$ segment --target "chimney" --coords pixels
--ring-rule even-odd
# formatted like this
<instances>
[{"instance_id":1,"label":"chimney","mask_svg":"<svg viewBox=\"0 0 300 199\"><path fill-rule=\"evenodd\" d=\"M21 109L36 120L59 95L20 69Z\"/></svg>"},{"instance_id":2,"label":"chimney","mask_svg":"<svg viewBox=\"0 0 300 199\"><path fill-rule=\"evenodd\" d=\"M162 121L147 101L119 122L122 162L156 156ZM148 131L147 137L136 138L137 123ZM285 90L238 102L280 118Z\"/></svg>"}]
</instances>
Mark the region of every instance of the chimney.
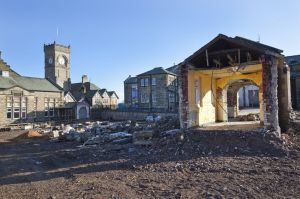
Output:
<instances>
[{"instance_id":1,"label":"chimney","mask_svg":"<svg viewBox=\"0 0 300 199\"><path fill-rule=\"evenodd\" d=\"M90 82L89 81L87 75L83 75L82 78L82 83Z\"/></svg>"}]
</instances>

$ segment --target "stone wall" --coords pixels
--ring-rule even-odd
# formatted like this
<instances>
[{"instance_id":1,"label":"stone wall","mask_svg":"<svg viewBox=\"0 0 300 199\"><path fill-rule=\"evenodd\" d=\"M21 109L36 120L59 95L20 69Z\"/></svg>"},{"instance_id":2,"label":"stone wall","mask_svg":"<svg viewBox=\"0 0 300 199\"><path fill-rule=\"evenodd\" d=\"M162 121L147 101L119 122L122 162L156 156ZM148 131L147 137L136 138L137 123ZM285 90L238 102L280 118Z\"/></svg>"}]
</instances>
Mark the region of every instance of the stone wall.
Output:
<instances>
[{"instance_id":1,"label":"stone wall","mask_svg":"<svg viewBox=\"0 0 300 199\"><path fill-rule=\"evenodd\" d=\"M45 98L52 98L59 102L58 104L61 105L63 102L63 92L47 92L31 91L27 91L23 89L18 87L13 87L15 88L0 91L0 125L10 124L11 123L24 122L43 121L47 121L52 119L48 117L44 117L45 112L45 106L44 102ZM19 119L15 120L11 119L7 119L7 97L12 95L13 92L21 92L23 97L26 97L27 101L26 119ZM35 110L35 98L37 98L37 107L35 112Z\"/></svg>"},{"instance_id":2,"label":"stone wall","mask_svg":"<svg viewBox=\"0 0 300 199\"><path fill-rule=\"evenodd\" d=\"M138 121L145 120L145 119L147 116L152 115L164 117L171 117L178 118L178 114L176 113L158 113L154 112L150 113L146 112L126 111L121 111L107 110L103 110L96 113L98 114L93 116L96 117L92 119L109 120L140 120Z\"/></svg>"}]
</instances>

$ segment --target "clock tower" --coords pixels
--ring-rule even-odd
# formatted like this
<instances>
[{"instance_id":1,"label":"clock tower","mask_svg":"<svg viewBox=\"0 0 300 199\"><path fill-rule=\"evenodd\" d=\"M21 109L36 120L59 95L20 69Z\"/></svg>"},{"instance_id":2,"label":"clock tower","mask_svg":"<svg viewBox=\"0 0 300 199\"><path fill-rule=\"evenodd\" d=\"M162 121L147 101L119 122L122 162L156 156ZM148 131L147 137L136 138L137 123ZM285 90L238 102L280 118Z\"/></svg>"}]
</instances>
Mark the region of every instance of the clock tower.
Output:
<instances>
[{"instance_id":1,"label":"clock tower","mask_svg":"<svg viewBox=\"0 0 300 199\"><path fill-rule=\"evenodd\" d=\"M44 45L45 65L45 78L54 83L60 86L65 91L71 90L70 89L70 83L71 85L70 76L70 46L64 46L55 42L52 44Z\"/></svg>"}]
</instances>

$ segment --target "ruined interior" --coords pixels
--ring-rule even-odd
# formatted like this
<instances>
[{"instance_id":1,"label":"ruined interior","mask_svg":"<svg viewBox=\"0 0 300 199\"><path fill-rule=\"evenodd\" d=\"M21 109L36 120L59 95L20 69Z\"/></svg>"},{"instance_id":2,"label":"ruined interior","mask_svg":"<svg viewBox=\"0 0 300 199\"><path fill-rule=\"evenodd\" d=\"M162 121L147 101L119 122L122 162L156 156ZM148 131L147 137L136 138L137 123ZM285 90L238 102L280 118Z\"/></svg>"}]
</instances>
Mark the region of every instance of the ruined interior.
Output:
<instances>
[{"instance_id":1,"label":"ruined interior","mask_svg":"<svg viewBox=\"0 0 300 199\"><path fill-rule=\"evenodd\" d=\"M280 129L286 127L291 109L289 74L289 70L288 66L284 64L281 50L242 38L238 37L233 38L223 35L219 35L184 61L180 66L179 78L180 105L180 115L181 127L185 128L218 122L226 122L230 118L235 118L238 114L238 107L236 93L243 85L255 85L259 87L259 115L260 121L266 129L274 131L280 136Z\"/></svg>"}]
</instances>

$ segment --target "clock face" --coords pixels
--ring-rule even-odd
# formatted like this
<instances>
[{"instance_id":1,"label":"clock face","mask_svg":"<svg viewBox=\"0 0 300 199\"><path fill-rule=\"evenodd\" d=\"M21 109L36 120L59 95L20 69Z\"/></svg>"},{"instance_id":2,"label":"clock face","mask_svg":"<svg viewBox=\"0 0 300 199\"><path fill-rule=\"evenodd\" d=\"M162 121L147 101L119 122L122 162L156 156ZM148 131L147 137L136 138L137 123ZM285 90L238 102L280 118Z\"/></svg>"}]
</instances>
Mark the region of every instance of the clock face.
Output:
<instances>
[{"instance_id":1,"label":"clock face","mask_svg":"<svg viewBox=\"0 0 300 199\"><path fill-rule=\"evenodd\" d=\"M53 63L53 58L51 56L48 60L48 63L51 64Z\"/></svg>"},{"instance_id":2,"label":"clock face","mask_svg":"<svg viewBox=\"0 0 300 199\"><path fill-rule=\"evenodd\" d=\"M65 60L61 55L58 59L59 64L61 65L65 65Z\"/></svg>"}]
</instances>

